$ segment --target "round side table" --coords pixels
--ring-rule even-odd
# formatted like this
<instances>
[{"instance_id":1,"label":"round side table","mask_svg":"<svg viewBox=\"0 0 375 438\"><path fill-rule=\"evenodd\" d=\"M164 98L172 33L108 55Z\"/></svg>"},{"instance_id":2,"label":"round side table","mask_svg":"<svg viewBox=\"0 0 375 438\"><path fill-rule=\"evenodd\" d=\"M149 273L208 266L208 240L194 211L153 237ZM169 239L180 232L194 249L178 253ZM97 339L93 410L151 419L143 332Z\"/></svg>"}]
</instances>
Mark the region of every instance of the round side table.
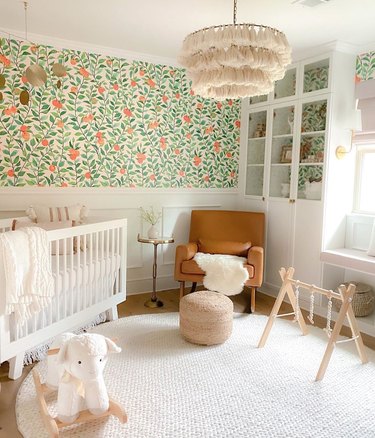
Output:
<instances>
[{"instance_id":1,"label":"round side table","mask_svg":"<svg viewBox=\"0 0 375 438\"><path fill-rule=\"evenodd\" d=\"M138 242L143 243L154 244L153 272L153 286L151 298L144 303L145 307L155 308L163 306L163 302L157 298L156 291L157 264L157 246L159 245L173 243L174 241L174 237L168 237L152 238L142 237L138 234L137 238Z\"/></svg>"}]
</instances>

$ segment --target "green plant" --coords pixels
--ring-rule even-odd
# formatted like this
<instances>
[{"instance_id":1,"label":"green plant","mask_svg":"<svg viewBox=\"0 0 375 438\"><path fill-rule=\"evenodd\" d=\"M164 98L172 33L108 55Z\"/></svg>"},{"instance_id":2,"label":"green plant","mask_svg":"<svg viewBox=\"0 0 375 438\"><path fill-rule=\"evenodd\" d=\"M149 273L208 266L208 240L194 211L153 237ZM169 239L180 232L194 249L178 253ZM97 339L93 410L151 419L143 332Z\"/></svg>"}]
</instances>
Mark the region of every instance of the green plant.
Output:
<instances>
[{"instance_id":1,"label":"green plant","mask_svg":"<svg viewBox=\"0 0 375 438\"><path fill-rule=\"evenodd\" d=\"M161 217L161 212L156 213L153 208L152 206L148 209L147 210L142 207L140 207L141 217L144 221L152 225L154 225L158 222Z\"/></svg>"}]
</instances>

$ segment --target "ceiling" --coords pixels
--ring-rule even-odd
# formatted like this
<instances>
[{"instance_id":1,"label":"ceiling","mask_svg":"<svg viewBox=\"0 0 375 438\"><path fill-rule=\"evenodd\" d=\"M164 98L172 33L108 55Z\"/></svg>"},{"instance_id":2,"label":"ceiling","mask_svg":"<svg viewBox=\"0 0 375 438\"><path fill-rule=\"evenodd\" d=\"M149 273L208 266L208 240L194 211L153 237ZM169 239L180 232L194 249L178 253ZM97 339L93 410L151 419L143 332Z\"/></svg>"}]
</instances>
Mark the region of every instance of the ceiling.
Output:
<instances>
[{"instance_id":1,"label":"ceiling","mask_svg":"<svg viewBox=\"0 0 375 438\"><path fill-rule=\"evenodd\" d=\"M200 28L212 25L232 23L233 5L231 0L60 0L28 0L28 29L30 35L34 34L151 55L163 58L175 59L184 37L189 33ZM237 22L248 22L268 25L284 31L293 49L294 56L300 58L302 53L316 46L336 41L352 44L358 53L366 47L375 46L375 0L332 0L313 8L296 4L292 4L292 0L238 0ZM0 0L0 29L11 30L21 36L25 34L23 2L19 0Z\"/></svg>"}]
</instances>

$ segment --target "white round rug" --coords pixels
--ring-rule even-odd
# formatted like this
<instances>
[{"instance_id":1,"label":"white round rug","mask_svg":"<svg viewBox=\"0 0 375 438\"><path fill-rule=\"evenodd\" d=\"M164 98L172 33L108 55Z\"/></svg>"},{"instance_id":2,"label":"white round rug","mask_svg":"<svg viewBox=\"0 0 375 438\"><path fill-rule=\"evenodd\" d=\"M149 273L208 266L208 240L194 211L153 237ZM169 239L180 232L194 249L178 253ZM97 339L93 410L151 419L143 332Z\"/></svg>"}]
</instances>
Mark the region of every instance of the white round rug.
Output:
<instances>
[{"instance_id":1,"label":"white round rug","mask_svg":"<svg viewBox=\"0 0 375 438\"><path fill-rule=\"evenodd\" d=\"M324 331L313 327L309 336L301 337L298 325L277 319L264 349L255 348L267 321L265 316L242 314L235 314L232 336L225 344L207 347L190 344L180 337L177 312L151 315L132 316L95 327L92 331L117 339L124 352L111 355L105 370L105 378L110 396L122 404L128 415L128 423L123 425L114 417L63 430L62 437L113 437L162 438L215 437L362 438L375 437L375 353L367 348L371 362L362 366L352 343L339 345L335 350L324 379L318 383L314 381L327 342ZM40 416L32 376L28 375L22 385L17 396L16 409L18 427L24 437L41 438L48 437ZM45 363L40 363L35 368L45 377Z\"/></svg>"}]
</instances>

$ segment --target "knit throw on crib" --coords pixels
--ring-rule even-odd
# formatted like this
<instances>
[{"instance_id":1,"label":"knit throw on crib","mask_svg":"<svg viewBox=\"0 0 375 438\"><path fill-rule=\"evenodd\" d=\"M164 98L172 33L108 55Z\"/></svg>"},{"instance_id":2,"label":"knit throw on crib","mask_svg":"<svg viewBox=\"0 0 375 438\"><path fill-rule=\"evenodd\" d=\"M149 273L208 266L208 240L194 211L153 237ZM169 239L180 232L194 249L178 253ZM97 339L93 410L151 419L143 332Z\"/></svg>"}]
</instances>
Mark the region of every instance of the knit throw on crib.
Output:
<instances>
[{"instance_id":1,"label":"knit throw on crib","mask_svg":"<svg viewBox=\"0 0 375 438\"><path fill-rule=\"evenodd\" d=\"M194 258L200 268L206 273L202 283L206 289L219 292L229 296L239 294L243 289L245 283L249 277L248 271L244 266L245 258L231 255L208 254L204 253L197 253Z\"/></svg>"},{"instance_id":2,"label":"knit throw on crib","mask_svg":"<svg viewBox=\"0 0 375 438\"><path fill-rule=\"evenodd\" d=\"M38 227L28 227L15 231L0 233L0 252L3 260L5 275L6 309L5 310L6 314L14 313L16 323L22 325L35 313L39 312L43 308L49 305L54 294L53 279L51 268L49 244L46 231Z\"/></svg>"}]
</instances>

